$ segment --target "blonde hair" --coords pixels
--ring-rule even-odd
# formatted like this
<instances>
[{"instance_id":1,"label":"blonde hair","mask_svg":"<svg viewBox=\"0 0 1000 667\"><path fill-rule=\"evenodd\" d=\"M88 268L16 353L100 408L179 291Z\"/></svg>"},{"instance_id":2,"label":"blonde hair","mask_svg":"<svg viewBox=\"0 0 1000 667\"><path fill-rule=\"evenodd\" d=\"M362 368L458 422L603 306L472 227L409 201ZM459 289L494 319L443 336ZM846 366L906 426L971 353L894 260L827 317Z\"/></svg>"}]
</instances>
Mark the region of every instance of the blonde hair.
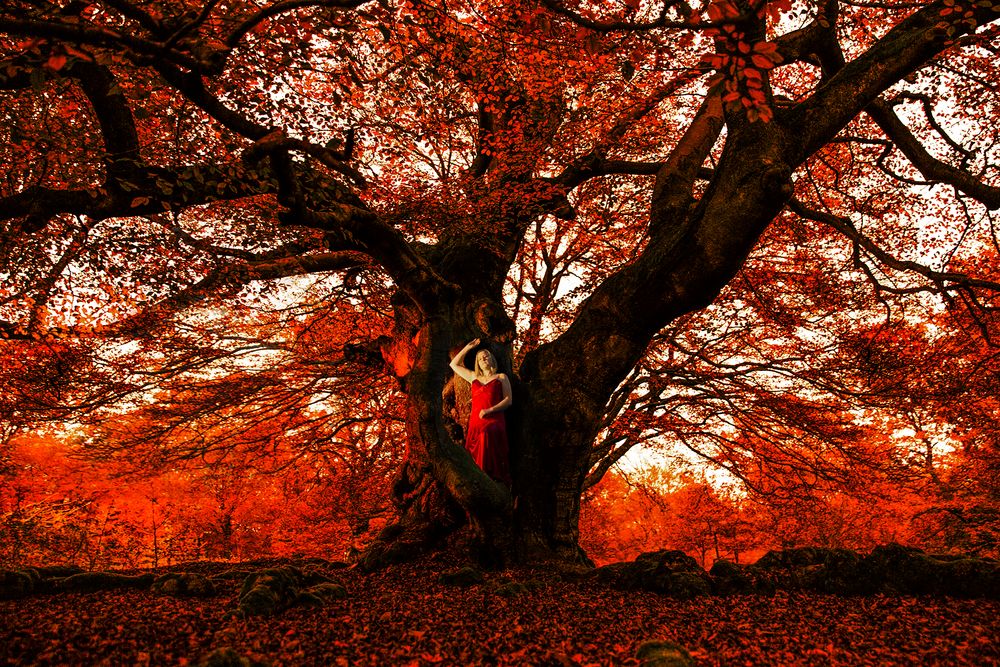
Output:
<instances>
[{"instance_id":1,"label":"blonde hair","mask_svg":"<svg viewBox=\"0 0 1000 667\"><path fill-rule=\"evenodd\" d=\"M495 356L488 350L484 349L477 352L475 359L475 373L478 378L485 374L480 363L480 355L484 352L492 362L492 364L495 371L497 367L497 362Z\"/></svg>"}]
</instances>

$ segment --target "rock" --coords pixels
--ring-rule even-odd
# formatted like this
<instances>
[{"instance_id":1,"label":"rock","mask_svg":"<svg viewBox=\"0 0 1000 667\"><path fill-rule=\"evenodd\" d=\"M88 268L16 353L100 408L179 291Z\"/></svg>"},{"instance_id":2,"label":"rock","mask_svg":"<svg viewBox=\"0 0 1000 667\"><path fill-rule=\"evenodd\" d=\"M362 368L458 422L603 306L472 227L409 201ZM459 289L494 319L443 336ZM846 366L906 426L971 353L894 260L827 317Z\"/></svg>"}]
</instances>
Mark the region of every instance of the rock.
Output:
<instances>
[{"instance_id":1,"label":"rock","mask_svg":"<svg viewBox=\"0 0 1000 667\"><path fill-rule=\"evenodd\" d=\"M860 570L870 591L891 594L928 594L972 598L986 597L996 599L1000 598L1000 564L991 559L949 556L943 559L926 553L917 548L892 543L877 547L861 562Z\"/></svg>"},{"instance_id":2,"label":"rock","mask_svg":"<svg viewBox=\"0 0 1000 667\"><path fill-rule=\"evenodd\" d=\"M26 567L14 570L0 570L0 599L14 599L24 597L31 594L46 593L61 589L64 579L84 572L80 567L71 565L44 566Z\"/></svg>"},{"instance_id":3,"label":"rock","mask_svg":"<svg viewBox=\"0 0 1000 667\"><path fill-rule=\"evenodd\" d=\"M472 567L467 566L454 571L442 573L439 577L440 583L447 585L460 586L465 587L483 583L484 579L483 573L479 570Z\"/></svg>"},{"instance_id":4,"label":"rock","mask_svg":"<svg viewBox=\"0 0 1000 667\"><path fill-rule=\"evenodd\" d=\"M312 587L307 592L319 595L327 599L341 599L347 597L348 594L346 588L341 584L333 582L325 582Z\"/></svg>"},{"instance_id":5,"label":"rock","mask_svg":"<svg viewBox=\"0 0 1000 667\"><path fill-rule=\"evenodd\" d=\"M811 590L824 593L848 595L868 592L868 585L858 572L862 558L858 553L847 549L815 547L803 547L769 552L746 570L747 575L759 585L788 590Z\"/></svg>"},{"instance_id":6,"label":"rock","mask_svg":"<svg viewBox=\"0 0 1000 667\"><path fill-rule=\"evenodd\" d=\"M301 569L301 581L303 586L315 586L324 583L336 583L331 577L327 575L319 568L314 565L308 565Z\"/></svg>"},{"instance_id":7,"label":"rock","mask_svg":"<svg viewBox=\"0 0 1000 667\"><path fill-rule=\"evenodd\" d=\"M592 576L595 570L595 565L578 562L558 562L553 564L550 571L554 575L562 581L571 582L578 582L586 579Z\"/></svg>"},{"instance_id":8,"label":"rock","mask_svg":"<svg viewBox=\"0 0 1000 667\"><path fill-rule=\"evenodd\" d=\"M42 578L62 578L77 574L84 572L83 568L73 565L51 565L47 566L39 566L32 568L37 571Z\"/></svg>"},{"instance_id":9,"label":"rock","mask_svg":"<svg viewBox=\"0 0 1000 667\"><path fill-rule=\"evenodd\" d=\"M679 550L658 550L660 551L646 552L641 554L635 558L635 562L646 562L656 564L657 567L668 570L672 572L699 572L703 571L701 567L694 558Z\"/></svg>"},{"instance_id":10,"label":"rock","mask_svg":"<svg viewBox=\"0 0 1000 667\"><path fill-rule=\"evenodd\" d=\"M130 575L124 575L108 572L83 572L58 580L56 589L62 591L87 592L93 592L101 590L108 590L134 588L136 589L149 588L155 579L154 574Z\"/></svg>"},{"instance_id":11,"label":"rock","mask_svg":"<svg viewBox=\"0 0 1000 667\"><path fill-rule=\"evenodd\" d=\"M274 589L263 586L256 586L240 597L239 603L234 615L245 617L260 616L271 616L289 606Z\"/></svg>"},{"instance_id":12,"label":"rock","mask_svg":"<svg viewBox=\"0 0 1000 667\"><path fill-rule=\"evenodd\" d=\"M203 658L198 664L198 667L267 667L267 663L262 662L242 656L236 651L229 647L222 647L214 650Z\"/></svg>"},{"instance_id":13,"label":"rock","mask_svg":"<svg viewBox=\"0 0 1000 667\"><path fill-rule=\"evenodd\" d=\"M5 600L22 598L32 594L36 589L39 578L37 572L31 572L29 568L21 570L0 570L0 599Z\"/></svg>"},{"instance_id":14,"label":"rock","mask_svg":"<svg viewBox=\"0 0 1000 667\"><path fill-rule=\"evenodd\" d=\"M712 594L710 581L705 575L691 572L660 574L654 581L654 585L651 590L681 599L688 599Z\"/></svg>"},{"instance_id":15,"label":"rock","mask_svg":"<svg viewBox=\"0 0 1000 667\"><path fill-rule=\"evenodd\" d=\"M211 580L200 574L184 572L177 572L163 574L155 579L151 586L151 592L176 597L207 597L215 595L216 591L215 587Z\"/></svg>"},{"instance_id":16,"label":"rock","mask_svg":"<svg viewBox=\"0 0 1000 667\"><path fill-rule=\"evenodd\" d=\"M233 569L211 575L210 578L213 582L218 581L244 580L253 573L253 570L243 569Z\"/></svg>"},{"instance_id":17,"label":"rock","mask_svg":"<svg viewBox=\"0 0 1000 667\"><path fill-rule=\"evenodd\" d=\"M637 648L636 656L642 667L694 667L695 661L686 648L677 644L667 641L646 641Z\"/></svg>"},{"instance_id":18,"label":"rock","mask_svg":"<svg viewBox=\"0 0 1000 667\"><path fill-rule=\"evenodd\" d=\"M929 555L927 559L933 559L943 564L942 583L942 594L965 598L981 598L1000 599L1000 564L991 559L983 558L959 558L948 561L942 561Z\"/></svg>"},{"instance_id":19,"label":"rock","mask_svg":"<svg viewBox=\"0 0 1000 667\"><path fill-rule=\"evenodd\" d=\"M714 592L720 595L755 593L768 591L773 592L773 586L762 586L762 581L747 566L734 563L726 559L717 559L708 573L712 576L712 587Z\"/></svg>"},{"instance_id":20,"label":"rock","mask_svg":"<svg viewBox=\"0 0 1000 667\"><path fill-rule=\"evenodd\" d=\"M595 570L592 575L599 581L623 590L648 590L683 598L689 598L712 593L724 595L752 593L770 595L776 590L807 590L836 595L907 594L945 595L959 597L1000 599L1000 562L993 559L951 555L930 555L917 548L893 543L876 547L866 557L849 549L812 547L770 551L753 565L738 565L722 558L715 562L710 573L705 573L692 558L679 551L658 551L641 554L632 563L614 563Z\"/></svg>"},{"instance_id":21,"label":"rock","mask_svg":"<svg viewBox=\"0 0 1000 667\"><path fill-rule=\"evenodd\" d=\"M595 570L594 575L598 580L623 590L649 590L685 599L710 594L712 588L711 579L694 559L680 551L663 550L641 554L632 563L613 563Z\"/></svg>"},{"instance_id":22,"label":"rock","mask_svg":"<svg viewBox=\"0 0 1000 667\"><path fill-rule=\"evenodd\" d=\"M293 566L286 566L277 568L270 568L248 575L241 589L238 608L227 613L229 617L270 616L296 605L325 606L336 599L348 596L344 586L331 580L314 568L307 566L305 571ZM309 586L309 582L320 582Z\"/></svg>"},{"instance_id":23,"label":"rock","mask_svg":"<svg viewBox=\"0 0 1000 667\"><path fill-rule=\"evenodd\" d=\"M862 561L859 568L859 575L869 593L883 592L892 594L922 592L923 586L919 584L918 579L927 575L926 570L933 566L922 561L923 550L913 547L908 547L893 543L875 547Z\"/></svg>"},{"instance_id":24,"label":"rock","mask_svg":"<svg viewBox=\"0 0 1000 667\"><path fill-rule=\"evenodd\" d=\"M269 568L250 575L245 580L239 595L239 605L232 615L245 616L271 616L291 606L297 601L302 572L291 566L278 568Z\"/></svg>"},{"instance_id":25,"label":"rock","mask_svg":"<svg viewBox=\"0 0 1000 667\"><path fill-rule=\"evenodd\" d=\"M592 572L592 576L600 582L619 589L628 590L639 588L639 572L633 562L616 562L597 568Z\"/></svg>"},{"instance_id":26,"label":"rock","mask_svg":"<svg viewBox=\"0 0 1000 667\"><path fill-rule=\"evenodd\" d=\"M860 560L860 556L856 552L846 549L818 547L802 547L782 550L773 550L768 552L753 565L760 568L775 569L786 569L798 567L805 567L820 564L824 564L833 560L844 559Z\"/></svg>"},{"instance_id":27,"label":"rock","mask_svg":"<svg viewBox=\"0 0 1000 667\"><path fill-rule=\"evenodd\" d=\"M326 582L311 587L300 594L297 603L306 605L319 607L328 605L334 600L341 599L347 597L347 590L343 585L332 582Z\"/></svg>"},{"instance_id":28,"label":"rock","mask_svg":"<svg viewBox=\"0 0 1000 667\"><path fill-rule=\"evenodd\" d=\"M743 569L738 576L731 565L721 565L718 571L713 566L713 575L716 579L716 590L743 592L755 589L768 582L776 588L793 590L801 589L839 595L904 594L926 594L962 597L1000 597L1000 563L990 559L950 555L930 555L917 548L892 543L876 547L865 557L851 550L810 547L769 552L756 563Z\"/></svg>"},{"instance_id":29,"label":"rock","mask_svg":"<svg viewBox=\"0 0 1000 667\"><path fill-rule=\"evenodd\" d=\"M492 591L498 596L510 598L518 596L529 592L529 588L524 583L513 581L503 582Z\"/></svg>"},{"instance_id":30,"label":"rock","mask_svg":"<svg viewBox=\"0 0 1000 667\"><path fill-rule=\"evenodd\" d=\"M942 554L937 553L933 554L928 554L928 556L937 560L948 562L966 559L971 557L966 555L954 554ZM982 558L982 560L989 561L993 561L996 559L986 558Z\"/></svg>"},{"instance_id":31,"label":"rock","mask_svg":"<svg viewBox=\"0 0 1000 667\"><path fill-rule=\"evenodd\" d=\"M655 569L648 576L645 588L683 599L711 594L711 581L707 574L695 559L678 550L663 550L661 551L644 553L637 557L635 562L655 564Z\"/></svg>"}]
</instances>

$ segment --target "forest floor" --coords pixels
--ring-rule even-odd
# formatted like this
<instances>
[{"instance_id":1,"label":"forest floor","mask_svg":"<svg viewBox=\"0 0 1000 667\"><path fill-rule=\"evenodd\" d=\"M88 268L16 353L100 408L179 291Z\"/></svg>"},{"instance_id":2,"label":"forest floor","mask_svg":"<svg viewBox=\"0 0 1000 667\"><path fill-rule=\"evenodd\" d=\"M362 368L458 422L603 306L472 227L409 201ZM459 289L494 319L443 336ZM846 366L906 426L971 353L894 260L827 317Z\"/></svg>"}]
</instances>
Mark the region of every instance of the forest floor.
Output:
<instances>
[{"instance_id":1,"label":"forest floor","mask_svg":"<svg viewBox=\"0 0 1000 667\"><path fill-rule=\"evenodd\" d=\"M646 640L666 640L685 646L700 665L1000 665L1000 601L903 596L848 597L781 591L772 596L744 595L679 600L652 593L615 591L589 581L565 581L550 573L526 570L487 571L484 583L463 587L440 583L439 574L457 564L430 560L367 574L354 570L330 570L330 577L343 583L349 594L322 607L292 607L273 617L226 618L226 612L235 608L241 580L226 580L214 597L178 599L141 590L40 594L18 600L0 601L0 665L200 665L212 651L228 646L247 660L213 664L241 665L637 665L636 648ZM185 569L211 575L233 568L232 564L200 564Z\"/></svg>"}]
</instances>

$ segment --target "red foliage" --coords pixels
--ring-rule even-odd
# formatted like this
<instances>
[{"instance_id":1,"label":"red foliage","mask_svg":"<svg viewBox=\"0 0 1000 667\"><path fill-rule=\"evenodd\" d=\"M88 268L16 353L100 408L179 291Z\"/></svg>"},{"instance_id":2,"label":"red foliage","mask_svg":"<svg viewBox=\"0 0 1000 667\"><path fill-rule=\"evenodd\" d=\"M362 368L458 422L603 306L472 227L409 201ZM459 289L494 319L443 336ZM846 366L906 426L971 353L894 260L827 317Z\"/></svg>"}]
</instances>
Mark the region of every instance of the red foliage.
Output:
<instances>
[{"instance_id":1,"label":"red foliage","mask_svg":"<svg viewBox=\"0 0 1000 667\"><path fill-rule=\"evenodd\" d=\"M1000 632L1000 602L913 597L846 598L803 593L676 600L649 593L619 592L584 584L562 582L543 572L519 571L491 573L483 585L462 589L437 583L437 575L445 563L402 566L369 576L341 570L331 572L347 586L350 596L319 609L294 608L277 617L224 620L222 615L231 607L240 582L230 582L216 596L195 601L156 596L141 591L60 594L0 602L0 659L20 664L196 664L214 650L229 646L240 656L270 664L335 665L531 664L536 665L638 665L636 646L651 639L671 641L687 648L700 665L767 664L795 665L836 664L938 664L980 666L1000 660L994 637ZM512 580L532 582L531 588L512 597L497 592ZM201 566L208 574L220 568Z\"/></svg>"},{"instance_id":2,"label":"red foliage","mask_svg":"<svg viewBox=\"0 0 1000 667\"><path fill-rule=\"evenodd\" d=\"M997 170L996 28L994 4L947 0L927 7L717 0L699 6L627 2L432 2L239 5L174 2L50 3L16 0L0 12L0 108L5 116L0 244L0 555L11 564L53 559L105 566L304 552L345 553L386 519L391 474L404 455L405 403L396 382L417 366L416 341L403 311L428 275L456 278L503 254L492 305L514 323L514 366L602 307L594 292L645 257L653 239L673 249L673 234L717 244L701 264L712 264L743 225L761 225L727 261L736 277L617 338L614 321L588 341L649 345L611 396L593 397L594 433L583 534L588 550L601 562L668 545L688 550L705 562L779 545L867 546L890 539L943 549L998 554L1000 471L997 335L998 239L993 220ZM712 199L739 171L737 197L773 177L774 215L705 227L704 211L732 211L741 203ZM783 152L905 52L933 53L877 86L816 145ZM635 448L666 455L671 473L633 483L609 470ZM632 314L643 315L646 294L701 290L702 273L679 269L670 281L631 281ZM808 124L780 128L782 158L793 173L774 172L773 155L749 151L794 110L805 108ZM919 50L901 37L890 57L866 64L865 53L912 26ZM711 474L683 476L692 459ZM566 348L584 361L586 345Z\"/></svg>"}]
</instances>

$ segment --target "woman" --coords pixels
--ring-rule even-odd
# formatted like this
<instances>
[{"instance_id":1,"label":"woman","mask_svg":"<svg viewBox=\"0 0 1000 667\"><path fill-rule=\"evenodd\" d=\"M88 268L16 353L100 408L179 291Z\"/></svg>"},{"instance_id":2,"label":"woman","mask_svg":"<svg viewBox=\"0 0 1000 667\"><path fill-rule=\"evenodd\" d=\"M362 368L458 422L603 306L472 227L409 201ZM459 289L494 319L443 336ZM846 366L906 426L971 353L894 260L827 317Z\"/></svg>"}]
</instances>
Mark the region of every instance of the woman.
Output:
<instances>
[{"instance_id":1,"label":"woman","mask_svg":"<svg viewBox=\"0 0 1000 667\"><path fill-rule=\"evenodd\" d=\"M508 444L505 419L503 411L512 404L510 381L506 375L498 372L496 358L486 349L479 351L475 359L475 372L469 370L463 364L466 354L481 343L478 338L468 343L450 362L451 369L460 377L471 383L472 409L466 435L465 446L479 467L491 477L506 484L511 484L508 459Z\"/></svg>"}]
</instances>

